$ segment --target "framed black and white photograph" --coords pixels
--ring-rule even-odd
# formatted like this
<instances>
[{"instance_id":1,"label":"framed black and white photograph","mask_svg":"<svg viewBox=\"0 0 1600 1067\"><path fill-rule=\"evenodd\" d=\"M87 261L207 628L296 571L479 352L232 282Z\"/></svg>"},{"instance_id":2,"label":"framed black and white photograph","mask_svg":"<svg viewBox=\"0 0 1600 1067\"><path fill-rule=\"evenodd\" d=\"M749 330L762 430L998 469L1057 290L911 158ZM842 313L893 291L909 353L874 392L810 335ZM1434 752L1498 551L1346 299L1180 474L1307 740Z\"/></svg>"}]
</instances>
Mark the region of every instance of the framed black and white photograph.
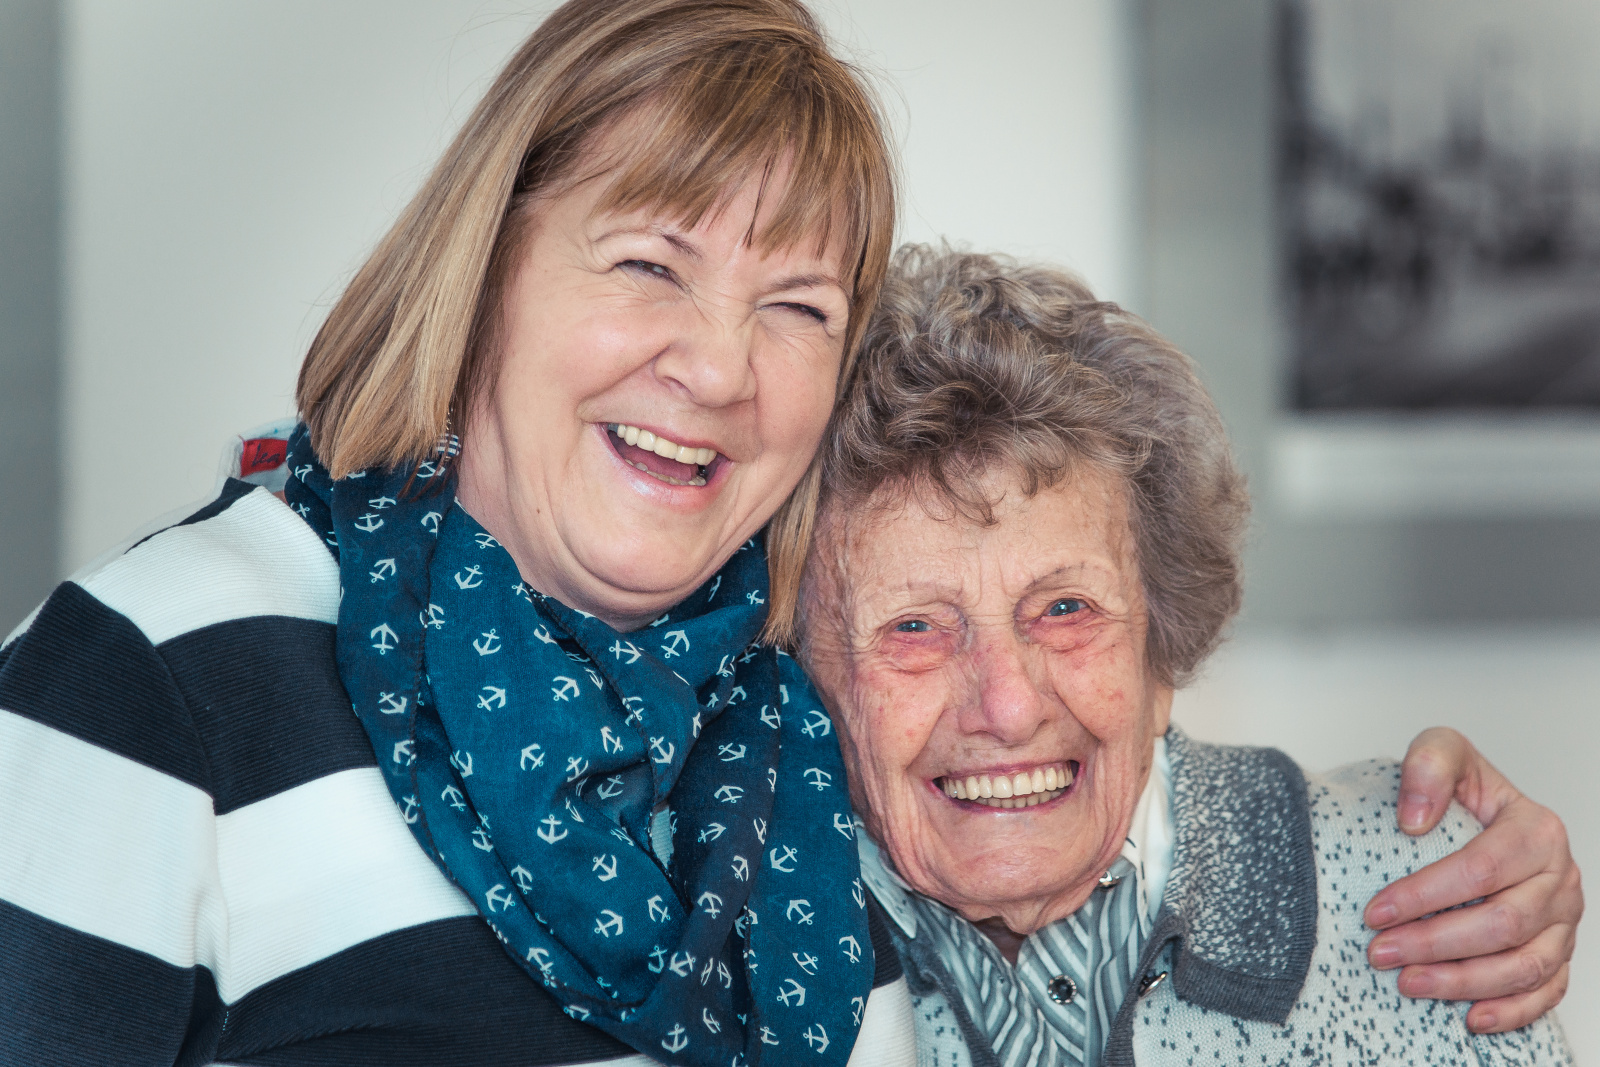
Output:
<instances>
[{"instance_id":1,"label":"framed black and white photograph","mask_svg":"<svg viewBox=\"0 0 1600 1067\"><path fill-rule=\"evenodd\" d=\"M1279 176L1282 270L1288 306L1290 408L1302 413L1373 412L1591 413L1600 408L1600 3L1585 0L1283 0L1279 30Z\"/></svg>"}]
</instances>

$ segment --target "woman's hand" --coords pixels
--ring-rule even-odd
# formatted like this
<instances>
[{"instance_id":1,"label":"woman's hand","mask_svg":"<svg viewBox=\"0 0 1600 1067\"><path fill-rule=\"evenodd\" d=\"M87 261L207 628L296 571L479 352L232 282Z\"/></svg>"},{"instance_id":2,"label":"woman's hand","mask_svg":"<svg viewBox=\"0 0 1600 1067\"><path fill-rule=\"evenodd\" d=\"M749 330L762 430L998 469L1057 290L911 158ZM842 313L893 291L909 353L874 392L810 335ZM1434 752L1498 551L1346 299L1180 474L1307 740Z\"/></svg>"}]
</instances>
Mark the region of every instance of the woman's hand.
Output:
<instances>
[{"instance_id":1,"label":"woman's hand","mask_svg":"<svg viewBox=\"0 0 1600 1067\"><path fill-rule=\"evenodd\" d=\"M1466 1016L1470 1030L1481 1033L1505 1032L1526 1025L1555 1006L1566 993L1576 928L1584 906L1579 871L1571 854L1564 825L1552 811L1526 798L1456 730L1432 727L1411 743L1403 767L1399 805L1400 827L1411 836L1431 831L1455 798L1486 827L1461 850L1381 890L1369 903L1364 914L1368 926L1383 931L1368 945L1369 960L1378 970L1404 966L1399 979L1400 993L1413 997L1478 1001ZM1455 911L1443 910L1473 900L1481 902Z\"/></svg>"}]
</instances>

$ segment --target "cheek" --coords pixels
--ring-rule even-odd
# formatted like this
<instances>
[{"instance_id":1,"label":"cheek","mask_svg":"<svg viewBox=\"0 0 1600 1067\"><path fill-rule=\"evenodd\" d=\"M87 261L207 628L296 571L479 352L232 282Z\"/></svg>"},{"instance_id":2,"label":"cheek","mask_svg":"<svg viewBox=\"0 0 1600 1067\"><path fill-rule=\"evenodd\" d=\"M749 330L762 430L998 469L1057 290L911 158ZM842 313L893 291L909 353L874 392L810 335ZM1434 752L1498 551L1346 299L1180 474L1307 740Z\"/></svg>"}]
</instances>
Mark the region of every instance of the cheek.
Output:
<instances>
[{"instance_id":1,"label":"cheek","mask_svg":"<svg viewBox=\"0 0 1600 1067\"><path fill-rule=\"evenodd\" d=\"M672 309L620 301L614 296L599 296L570 288L540 298L522 297L520 306L508 311L504 339L506 350L500 384L539 406L566 405L599 395L649 363L652 355L668 345L675 334Z\"/></svg>"},{"instance_id":2,"label":"cheek","mask_svg":"<svg viewBox=\"0 0 1600 1067\"><path fill-rule=\"evenodd\" d=\"M858 806L865 812L881 812L885 804L893 805L903 789L915 785L909 769L925 751L937 719L938 704L929 700L923 686L896 684L893 680L863 679L853 687L852 711L845 714L845 731L850 752L853 791L858 795Z\"/></svg>"},{"instance_id":3,"label":"cheek","mask_svg":"<svg viewBox=\"0 0 1600 1067\"><path fill-rule=\"evenodd\" d=\"M757 393L759 431L767 447L802 457L808 463L825 430L835 400L839 365L838 355L829 353L784 351L757 357Z\"/></svg>"},{"instance_id":4,"label":"cheek","mask_svg":"<svg viewBox=\"0 0 1600 1067\"><path fill-rule=\"evenodd\" d=\"M1051 655L1050 668L1055 687L1075 719L1093 735L1102 740L1143 733L1150 717L1150 694L1140 652L1132 640L1124 636L1101 635L1106 639L1086 641L1074 648Z\"/></svg>"}]
</instances>

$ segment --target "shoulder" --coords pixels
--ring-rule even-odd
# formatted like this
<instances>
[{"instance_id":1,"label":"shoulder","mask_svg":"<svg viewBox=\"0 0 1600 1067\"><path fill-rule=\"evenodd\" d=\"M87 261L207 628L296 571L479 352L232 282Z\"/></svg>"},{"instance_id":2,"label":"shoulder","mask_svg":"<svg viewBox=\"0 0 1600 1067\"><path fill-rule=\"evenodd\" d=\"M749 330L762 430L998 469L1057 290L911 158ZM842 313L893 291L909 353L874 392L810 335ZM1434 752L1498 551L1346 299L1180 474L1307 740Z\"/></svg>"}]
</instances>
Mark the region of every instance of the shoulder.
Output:
<instances>
[{"instance_id":1,"label":"shoulder","mask_svg":"<svg viewBox=\"0 0 1600 1067\"><path fill-rule=\"evenodd\" d=\"M205 506L63 582L0 649L0 711L7 731L53 751L76 741L92 747L77 762L102 760L107 754L136 763L209 795L219 813L248 802L280 784L259 772L261 752L294 752L259 734L274 723L299 720L299 709L349 708L335 669L333 636L340 596L337 568L312 531L267 490L229 479Z\"/></svg>"},{"instance_id":2,"label":"shoulder","mask_svg":"<svg viewBox=\"0 0 1600 1067\"><path fill-rule=\"evenodd\" d=\"M1570 1056L1558 1022L1552 1014L1512 1034L1474 1035L1464 1026L1468 1003L1409 999L1398 994L1398 971L1376 971L1366 962L1366 948L1373 935L1362 919L1367 902L1382 887L1456 851L1482 830L1480 824L1460 804L1452 804L1434 831L1416 838L1400 831L1396 812L1401 765L1392 759L1372 759L1307 776L1307 791L1318 872L1319 942L1307 983L1289 1023L1300 1030L1322 1032L1333 1020L1328 1006L1338 1000L1337 1016L1369 1018L1366 1024L1349 1028L1339 1039L1346 1045L1370 1050L1400 1048L1417 1057L1430 1050L1441 1062L1499 1064L1570 1063Z\"/></svg>"},{"instance_id":3,"label":"shoulder","mask_svg":"<svg viewBox=\"0 0 1600 1067\"><path fill-rule=\"evenodd\" d=\"M1313 836L1318 857L1362 872L1362 882L1372 882L1372 891L1458 850L1482 828L1460 804L1452 803L1436 829L1417 838L1399 830L1397 812L1401 765L1392 759L1374 759L1353 763L1321 773L1308 775L1306 781Z\"/></svg>"},{"instance_id":4,"label":"shoulder","mask_svg":"<svg viewBox=\"0 0 1600 1067\"><path fill-rule=\"evenodd\" d=\"M0 646L0 710L142 762L198 786L206 776L188 709L194 696L205 706L217 679L216 661L243 663L239 648L278 644L270 638L298 628L296 644L328 639L337 616L339 575L314 534L268 491L230 479L211 500L181 520L112 553L60 585Z\"/></svg>"},{"instance_id":5,"label":"shoulder","mask_svg":"<svg viewBox=\"0 0 1600 1067\"><path fill-rule=\"evenodd\" d=\"M265 489L231 482L202 508L58 587L0 651L0 818L11 863L0 863L0 959L25 963L0 975L0 1004L21 975L42 1033L83 1034L92 1002L96 1026L129 1041L172 1024L181 1039L190 1011L208 1011L209 996L229 1004L302 968L313 968L302 1001L316 1005L333 957L359 944L380 955L402 931L417 929L423 944L450 932L434 922L473 916L471 907L416 846L392 802L338 676L334 645L340 582L330 556L307 526ZM398 944L394 954L416 953L416 944ZM489 938L490 960L505 955Z\"/></svg>"},{"instance_id":6,"label":"shoulder","mask_svg":"<svg viewBox=\"0 0 1600 1067\"><path fill-rule=\"evenodd\" d=\"M276 616L334 623L338 615L339 583L336 563L311 529L267 489L229 478L214 498L184 519L145 538L86 574L75 576L74 583L104 605L128 618L157 647L176 637L220 623L251 617Z\"/></svg>"},{"instance_id":7,"label":"shoulder","mask_svg":"<svg viewBox=\"0 0 1600 1067\"><path fill-rule=\"evenodd\" d=\"M186 517L103 559L59 586L0 648L0 749L34 752L40 768L59 762L82 769L84 785L108 786L107 767L115 766L136 777L150 771L165 788L195 791L195 803L221 814L283 787L277 764L306 749L265 734L304 727L308 715L326 720L348 742L363 741L356 757L371 764L370 747L341 721L351 719L333 655L339 595L338 571L312 531L266 489L229 479L212 499ZM318 757L295 757L296 762L319 763Z\"/></svg>"},{"instance_id":8,"label":"shoulder","mask_svg":"<svg viewBox=\"0 0 1600 1067\"><path fill-rule=\"evenodd\" d=\"M1307 986L1308 990L1331 976L1372 998L1375 1004L1396 996L1395 972L1377 972L1368 967L1364 951L1373 934L1364 923L1364 910L1371 897L1383 887L1459 849L1481 829L1469 813L1454 803L1434 831L1415 838L1400 831L1396 811L1400 765L1385 758L1354 763L1306 778L1317 875L1318 919L1318 948ZM1406 1002L1410 1011L1436 1002Z\"/></svg>"},{"instance_id":9,"label":"shoulder","mask_svg":"<svg viewBox=\"0 0 1600 1067\"><path fill-rule=\"evenodd\" d=\"M1365 957L1373 933L1362 921L1366 904L1379 888L1460 848L1480 829L1468 812L1454 804L1435 831L1414 839L1399 830L1396 813L1400 766L1392 760L1370 760L1304 776L1300 796L1309 816L1316 913L1314 943L1304 981L1282 1023L1241 1019L1178 997L1169 982L1137 1005L1133 1041L1137 1062L1174 1063L1201 1057L1216 1063L1277 1062L1305 1055L1331 1065L1400 1062L1500 1065L1571 1062L1558 1022L1551 1015L1514 1034L1473 1035L1465 1028L1466 1003L1405 998L1397 989L1398 971L1374 971ZM1179 749L1207 749L1198 765L1212 769L1193 778L1209 780L1220 787L1243 780L1278 783L1270 791L1282 798L1278 759L1264 763L1252 751L1208 746L1181 740ZM1221 770L1242 760L1251 773ZM1231 817L1240 810L1237 800L1221 805ZM1211 833L1230 832L1219 825Z\"/></svg>"}]
</instances>

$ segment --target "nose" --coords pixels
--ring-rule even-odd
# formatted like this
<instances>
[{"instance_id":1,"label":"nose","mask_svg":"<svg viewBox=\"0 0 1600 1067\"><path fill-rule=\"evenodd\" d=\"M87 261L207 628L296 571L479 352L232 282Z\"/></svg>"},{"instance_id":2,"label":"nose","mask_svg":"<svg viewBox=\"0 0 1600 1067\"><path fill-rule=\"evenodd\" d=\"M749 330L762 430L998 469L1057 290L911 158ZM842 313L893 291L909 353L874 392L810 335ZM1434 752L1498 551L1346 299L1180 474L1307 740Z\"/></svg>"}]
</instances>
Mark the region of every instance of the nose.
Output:
<instances>
[{"instance_id":1,"label":"nose","mask_svg":"<svg viewBox=\"0 0 1600 1067\"><path fill-rule=\"evenodd\" d=\"M654 369L657 377L696 405L709 408L720 408L754 399L756 392L756 377L753 363L757 334L752 315L740 317L697 309L683 331L655 360Z\"/></svg>"},{"instance_id":2,"label":"nose","mask_svg":"<svg viewBox=\"0 0 1600 1067\"><path fill-rule=\"evenodd\" d=\"M975 690L960 723L964 732L985 734L1008 746L1026 744L1049 716L1050 703L1033 674L1028 651L1022 640L1007 627L996 627L994 631L975 633L971 650L971 680Z\"/></svg>"}]
</instances>

